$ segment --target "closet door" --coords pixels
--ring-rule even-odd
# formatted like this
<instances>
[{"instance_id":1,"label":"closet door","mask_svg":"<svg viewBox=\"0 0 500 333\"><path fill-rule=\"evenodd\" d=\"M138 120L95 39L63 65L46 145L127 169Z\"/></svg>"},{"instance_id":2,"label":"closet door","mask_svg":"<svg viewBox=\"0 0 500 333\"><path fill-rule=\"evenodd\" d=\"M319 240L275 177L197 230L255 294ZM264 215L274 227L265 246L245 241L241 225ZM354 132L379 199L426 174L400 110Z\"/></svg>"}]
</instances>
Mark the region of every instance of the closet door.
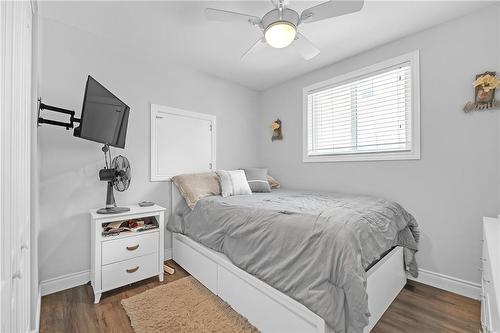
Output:
<instances>
[{"instance_id":1,"label":"closet door","mask_svg":"<svg viewBox=\"0 0 500 333\"><path fill-rule=\"evenodd\" d=\"M176 175L183 173L190 173L205 172L216 170L216 117L213 115L189 111L161 105L151 104L151 181L165 181ZM190 156L186 160L186 154Z\"/></svg>"},{"instance_id":2,"label":"closet door","mask_svg":"<svg viewBox=\"0 0 500 333\"><path fill-rule=\"evenodd\" d=\"M0 1L0 162L0 264L0 332L30 332L30 326L30 205L30 180L31 116L32 98L31 94L32 84L32 10L30 2Z\"/></svg>"}]
</instances>

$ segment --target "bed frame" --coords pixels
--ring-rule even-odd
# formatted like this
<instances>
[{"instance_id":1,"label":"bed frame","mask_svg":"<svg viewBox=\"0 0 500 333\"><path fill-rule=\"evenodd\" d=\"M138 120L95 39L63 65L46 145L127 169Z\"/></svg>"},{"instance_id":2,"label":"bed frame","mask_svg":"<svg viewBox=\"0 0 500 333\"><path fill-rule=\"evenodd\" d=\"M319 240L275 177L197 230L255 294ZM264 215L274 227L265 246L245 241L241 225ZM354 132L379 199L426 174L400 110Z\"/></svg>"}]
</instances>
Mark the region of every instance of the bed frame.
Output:
<instances>
[{"instance_id":1,"label":"bed frame","mask_svg":"<svg viewBox=\"0 0 500 333\"><path fill-rule=\"evenodd\" d=\"M223 254L212 250L182 234L173 233L173 259L212 292L221 298L262 332L311 332L324 333L328 332L324 320L303 305L250 274L237 267ZM396 247L369 269L367 273L367 282L368 304L371 315L369 325L365 328L364 333L370 332L375 325L406 283L402 247ZM182 199L175 185L172 184L172 212Z\"/></svg>"}]
</instances>

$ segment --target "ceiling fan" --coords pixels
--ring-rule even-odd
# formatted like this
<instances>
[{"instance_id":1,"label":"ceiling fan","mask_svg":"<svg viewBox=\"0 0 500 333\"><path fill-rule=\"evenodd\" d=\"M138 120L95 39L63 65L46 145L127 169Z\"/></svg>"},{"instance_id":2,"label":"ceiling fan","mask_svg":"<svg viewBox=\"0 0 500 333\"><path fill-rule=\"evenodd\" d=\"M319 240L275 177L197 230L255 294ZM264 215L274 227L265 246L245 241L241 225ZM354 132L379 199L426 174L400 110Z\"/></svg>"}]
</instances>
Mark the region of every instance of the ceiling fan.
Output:
<instances>
[{"instance_id":1,"label":"ceiling fan","mask_svg":"<svg viewBox=\"0 0 500 333\"><path fill-rule=\"evenodd\" d=\"M340 1L328 1L304 10L300 15L294 10L288 7L289 0L271 0L275 8L267 13L261 18L251 15L218 9L210 8L205 8L205 15L208 20L215 21L245 21L258 28L263 32L263 36L258 40L242 55L242 59L254 51L263 47L267 44L275 48L283 48L293 43L296 44L299 53L304 59L309 60L318 55L321 51L314 44L298 31L298 27L303 23L310 23L326 19L356 12L361 10L364 4L364 0Z\"/></svg>"}]
</instances>

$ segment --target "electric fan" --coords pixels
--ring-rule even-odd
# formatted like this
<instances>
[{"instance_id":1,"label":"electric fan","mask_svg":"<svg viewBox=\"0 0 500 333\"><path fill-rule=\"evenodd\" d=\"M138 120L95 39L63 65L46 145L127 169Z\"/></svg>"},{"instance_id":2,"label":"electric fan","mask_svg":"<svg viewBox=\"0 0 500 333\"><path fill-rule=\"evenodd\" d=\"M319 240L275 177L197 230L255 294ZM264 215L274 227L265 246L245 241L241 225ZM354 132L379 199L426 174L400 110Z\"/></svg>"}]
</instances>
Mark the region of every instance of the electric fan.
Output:
<instances>
[{"instance_id":1,"label":"electric fan","mask_svg":"<svg viewBox=\"0 0 500 333\"><path fill-rule=\"evenodd\" d=\"M120 192L127 190L130 184L131 176L130 163L126 157L119 155L114 158L108 168L108 163L106 163L106 168L101 169L99 172L99 177L101 181L107 181L107 186L106 207L98 210L97 213L102 214L112 214L124 212L131 210L127 207L117 207L116 204L113 192L113 188Z\"/></svg>"}]
</instances>

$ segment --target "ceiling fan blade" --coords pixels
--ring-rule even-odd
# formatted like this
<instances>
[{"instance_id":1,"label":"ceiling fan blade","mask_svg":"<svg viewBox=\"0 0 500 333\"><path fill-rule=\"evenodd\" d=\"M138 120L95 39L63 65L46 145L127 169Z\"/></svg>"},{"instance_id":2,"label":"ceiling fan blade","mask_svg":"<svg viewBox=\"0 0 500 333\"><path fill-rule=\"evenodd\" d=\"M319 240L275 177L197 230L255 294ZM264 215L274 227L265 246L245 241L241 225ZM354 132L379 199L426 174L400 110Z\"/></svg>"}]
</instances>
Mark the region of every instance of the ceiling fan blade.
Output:
<instances>
[{"instance_id":1,"label":"ceiling fan blade","mask_svg":"<svg viewBox=\"0 0 500 333\"><path fill-rule=\"evenodd\" d=\"M252 15L223 10L211 8L205 8L205 16L208 20L213 21L219 21L223 22L236 21L248 22L252 24L259 24L261 20L260 18Z\"/></svg>"},{"instance_id":2,"label":"ceiling fan blade","mask_svg":"<svg viewBox=\"0 0 500 333\"><path fill-rule=\"evenodd\" d=\"M303 35L299 33L297 33L297 38L294 43L295 43L299 53L305 60L309 60L317 56L320 52L320 50L309 40Z\"/></svg>"},{"instance_id":3,"label":"ceiling fan blade","mask_svg":"<svg viewBox=\"0 0 500 333\"><path fill-rule=\"evenodd\" d=\"M241 60L244 60L248 55L253 53L256 51L261 49L265 46L266 42L264 37L263 37L258 40L241 56Z\"/></svg>"},{"instance_id":4,"label":"ceiling fan blade","mask_svg":"<svg viewBox=\"0 0 500 333\"><path fill-rule=\"evenodd\" d=\"M309 23L330 18L344 15L352 13L359 11L363 8L364 4L364 0L352 1L328 1L307 9L303 11L300 17L300 22Z\"/></svg>"}]
</instances>

